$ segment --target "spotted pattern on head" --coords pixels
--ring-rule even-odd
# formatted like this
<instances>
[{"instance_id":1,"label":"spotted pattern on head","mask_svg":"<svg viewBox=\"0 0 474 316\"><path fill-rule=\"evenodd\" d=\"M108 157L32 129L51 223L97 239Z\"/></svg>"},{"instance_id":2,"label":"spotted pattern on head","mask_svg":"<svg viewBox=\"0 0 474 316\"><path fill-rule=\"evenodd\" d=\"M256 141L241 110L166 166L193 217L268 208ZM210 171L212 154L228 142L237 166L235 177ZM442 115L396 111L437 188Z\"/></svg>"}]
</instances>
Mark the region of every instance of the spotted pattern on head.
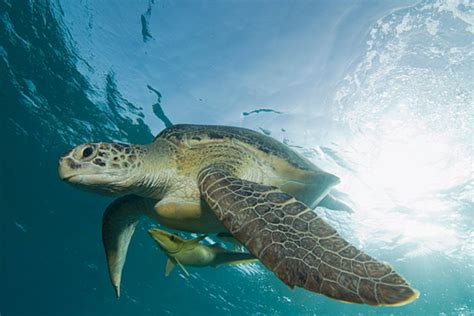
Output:
<instances>
[{"instance_id":1,"label":"spotted pattern on head","mask_svg":"<svg viewBox=\"0 0 474 316\"><path fill-rule=\"evenodd\" d=\"M143 150L133 145L118 143L86 143L69 151L62 155L62 158L71 169L78 169L83 168L88 164L92 164L101 167L107 167L112 169L131 168L129 169L140 167L142 162L138 159L139 155L143 153Z\"/></svg>"},{"instance_id":2,"label":"spotted pattern on head","mask_svg":"<svg viewBox=\"0 0 474 316\"><path fill-rule=\"evenodd\" d=\"M98 148L97 157L92 162L99 166L106 166L107 164L112 168L116 169L123 168L132 168L139 167L141 164L137 156L141 151L131 145L127 144L117 143L100 143Z\"/></svg>"}]
</instances>

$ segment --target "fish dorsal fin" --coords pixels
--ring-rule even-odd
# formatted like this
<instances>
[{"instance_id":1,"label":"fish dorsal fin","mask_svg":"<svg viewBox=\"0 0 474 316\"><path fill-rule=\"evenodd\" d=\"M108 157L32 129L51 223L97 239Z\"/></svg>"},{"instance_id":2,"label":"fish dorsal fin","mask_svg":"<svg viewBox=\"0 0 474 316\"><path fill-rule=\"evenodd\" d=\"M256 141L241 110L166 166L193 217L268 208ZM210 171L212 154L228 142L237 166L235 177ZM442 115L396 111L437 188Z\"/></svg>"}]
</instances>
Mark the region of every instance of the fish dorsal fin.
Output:
<instances>
[{"instance_id":1,"label":"fish dorsal fin","mask_svg":"<svg viewBox=\"0 0 474 316\"><path fill-rule=\"evenodd\" d=\"M172 260L173 259L168 259L166 265L165 272L165 276L168 277L174 268L176 264L176 261Z\"/></svg>"},{"instance_id":2,"label":"fish dorsal fin","mask_svg":"<svg viewBox=\"0 0 474 316\"><path fill-rule=\"evenodd\" d=\"M176 258L175 259L175 260L186 275L187 276L191 275L189 273L184 266L185 265L182 265L180 261Z\"/></svg>"},{"instance_id":3,"label":"fish dorsal fin","mask_svg":"<svg viewBox=\"0 0 474 316\"><path fill-rule=\"evenodd\" d=\"M184 243L188 246L198 244L201 240L205 239L208 235L201 235L203 236L199 236L195 238L188 240L187 239Z\"/></svg>"}]
</instances>

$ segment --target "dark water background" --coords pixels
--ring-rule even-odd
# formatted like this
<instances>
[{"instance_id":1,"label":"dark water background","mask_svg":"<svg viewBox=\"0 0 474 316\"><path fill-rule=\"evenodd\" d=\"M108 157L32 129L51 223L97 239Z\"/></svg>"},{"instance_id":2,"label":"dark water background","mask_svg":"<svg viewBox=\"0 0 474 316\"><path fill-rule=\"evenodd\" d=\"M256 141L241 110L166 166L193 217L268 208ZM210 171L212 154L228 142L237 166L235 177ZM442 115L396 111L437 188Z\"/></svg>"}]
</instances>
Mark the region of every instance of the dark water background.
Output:
<instances>
[{"instance_id":1,"label":"dark water background","mask_svg":"<svg viewBox=\"0 0 474 316\"><path fill-rule=\"evenodd\" d=\"M117 2L1 0L0 5L0 71L1 139L0 315L216 315L220 314L345 315L473 315L473 243L472 160L473 67L472 2L430 2L302 2L292 5L288 2ZM423 295L414 303L400 308L377 308L344 304L299 290L291 291L260 265L194 270L189 278L175 271L168 279L164 277L165 259L144 231L153 223L143 221L133 239L122 281L123 298L116 300L108 278L100 235L102 212L112 199L74 190L57 179L57 161L60 154L80 142L97 140L148 143L154 134L172 123L227 124L254 128L285 142L310 158L349 180L345 190L357 206L371 204L353 215L322 212L345 236L377 257L392 263ZM387 115L405 123L417 119L402 131L423 125L426 133L447 145L441 149L425 149L437 158L432 169L404 181L421 186L409 189L418 193L405 201L407 185L392 186L398 175L382 173L392 181L382 190L386 200L373 188L366 170L393 169L393 161L368 159L372 152L384 152L385 147L401 146L379 142L388 126L393 137L399 126L384 121ZM393 109L390 102L402 96L413 116L397 117L405 108ZM369 198L355 194L361 190L372 192ZM401 135L409 142L417 137L409 133ZM411 151L408 161L418 161L417 154ZM415 22L422 20L427 26L422 31ZM415 147L428 143L424 137ZM432 187L440 176L442 185ZM286 29L287 23L298 27ZM375 50L378 60L371 57Z\"/></svg>"}]
</instances>

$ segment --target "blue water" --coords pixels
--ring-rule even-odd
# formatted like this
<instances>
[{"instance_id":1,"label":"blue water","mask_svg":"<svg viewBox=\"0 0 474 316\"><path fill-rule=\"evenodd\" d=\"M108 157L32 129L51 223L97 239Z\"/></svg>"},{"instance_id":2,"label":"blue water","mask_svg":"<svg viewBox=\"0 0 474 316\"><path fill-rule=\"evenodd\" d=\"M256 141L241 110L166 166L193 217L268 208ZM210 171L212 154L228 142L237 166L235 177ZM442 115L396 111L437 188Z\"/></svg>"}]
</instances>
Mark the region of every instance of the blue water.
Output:
<instances>
[{"instance_id":1,"label":"blue water","mask_svg":"<svg viewBox=\"0 0 474 316\"><path fill-rule=\"evenodd\" d=\"M474 315L474 205L473 156L474 130L474 3L467 0L423 1L126 1L0 0L0 85L1 127L0 315L220 315L224 314L285 315ZM56 163L61 153L84 141L150 142L156 133L174 123L220 124L248 127L274 137L343 179L337 194L356 209L353 214L317 209L343 236L371 255L390 263L422 294L417 301L402 307L372 307L340 303L300 289L290 290L260 264L191 270L190 278L177 271L166 279L164 275L165 257L145 232L153 223L143 220L132 241L122 281L122 297L118 301L109 282L100 234L102 212L112 199L79 191L58 180Z\"/></svg>"}]
</instances>

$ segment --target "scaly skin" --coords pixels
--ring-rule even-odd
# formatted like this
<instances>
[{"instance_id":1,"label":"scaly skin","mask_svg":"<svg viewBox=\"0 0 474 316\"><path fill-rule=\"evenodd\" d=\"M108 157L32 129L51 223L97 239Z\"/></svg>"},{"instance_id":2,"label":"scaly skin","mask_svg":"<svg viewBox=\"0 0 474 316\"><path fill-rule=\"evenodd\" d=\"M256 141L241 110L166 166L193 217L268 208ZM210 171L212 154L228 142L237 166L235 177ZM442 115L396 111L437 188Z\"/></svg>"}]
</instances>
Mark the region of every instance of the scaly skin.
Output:
<instances>
[{"instance_id":1,"label":"scaly skin","mask_svg":"<svg viewBox=\"0 0 474 316\"><path fill-rule=\"evenodd\" d=\"M363 303L373 305L402 305L412 301L418 297L419 293L410 287L406 281L387 264L379 262L356 248L346 241L329 225L307 206L275 187L263 185L237 178L223 168L209 167L202 170L199 176L199 182L205 199L228 230L286 284L291 287L298 286L340 300L355 303Z\"/></svg>"},{"instance_id":2,"label":"scaly skin","mask_svg":"<svg viewBox=\"0 0 474 316\"><path fill-rule=\"evenodd\" d=\"M87 143L76 147L61 158L59 166L60 178L80 188L104 194L123 196L108 206L103 219L103 238L111 280L119 297L121 275L129 243L140 217L146 215L171 228L191 232L230 232L284 282L290 286L298 286L344 301L377 305L402 305L418 298L418 292L410 287L406 281L387 264L379 262L352 246L309 208L320 203L326 207L344 209L348 206L327 195L332 187L340 181L337 177L325 172L274 139L246 129L218 126L179 125L164 130L149 145L129 145L109 143Z\"/></svg>"},{"instance_id":3,"label":"scaly skin","mask_svg":"<svg viewBox=\"0 0 474 316\"><path fill-rule=\"evenodd\" d=\"M170 228L192 232L221 232L226 231L208 207L202 204L199 190L196 181L199 171L210 163L221 163L232 167L234 174L246 180L277 186L309 205L313 205L322 199L333 185L339 182L338 178L322 171L304 159L291 152L294 158L304 169L270 153L273 148L262 151L238 139L220 137L215 130L196 132L193 128L189 134L185 132L165 134L166 138L156 138L153 143L144 145L133 145L110 143L85 143L64 154L60 160L59 172L62 179L84 190L110 195L136 194L148 199L148 214L160 223ZM92 154L83 158L85 148L92 148ZM264 147L264 142L260 140L260 147ZM209 135L216 137L213 140Z\"/></svg>"}]
</instances>

